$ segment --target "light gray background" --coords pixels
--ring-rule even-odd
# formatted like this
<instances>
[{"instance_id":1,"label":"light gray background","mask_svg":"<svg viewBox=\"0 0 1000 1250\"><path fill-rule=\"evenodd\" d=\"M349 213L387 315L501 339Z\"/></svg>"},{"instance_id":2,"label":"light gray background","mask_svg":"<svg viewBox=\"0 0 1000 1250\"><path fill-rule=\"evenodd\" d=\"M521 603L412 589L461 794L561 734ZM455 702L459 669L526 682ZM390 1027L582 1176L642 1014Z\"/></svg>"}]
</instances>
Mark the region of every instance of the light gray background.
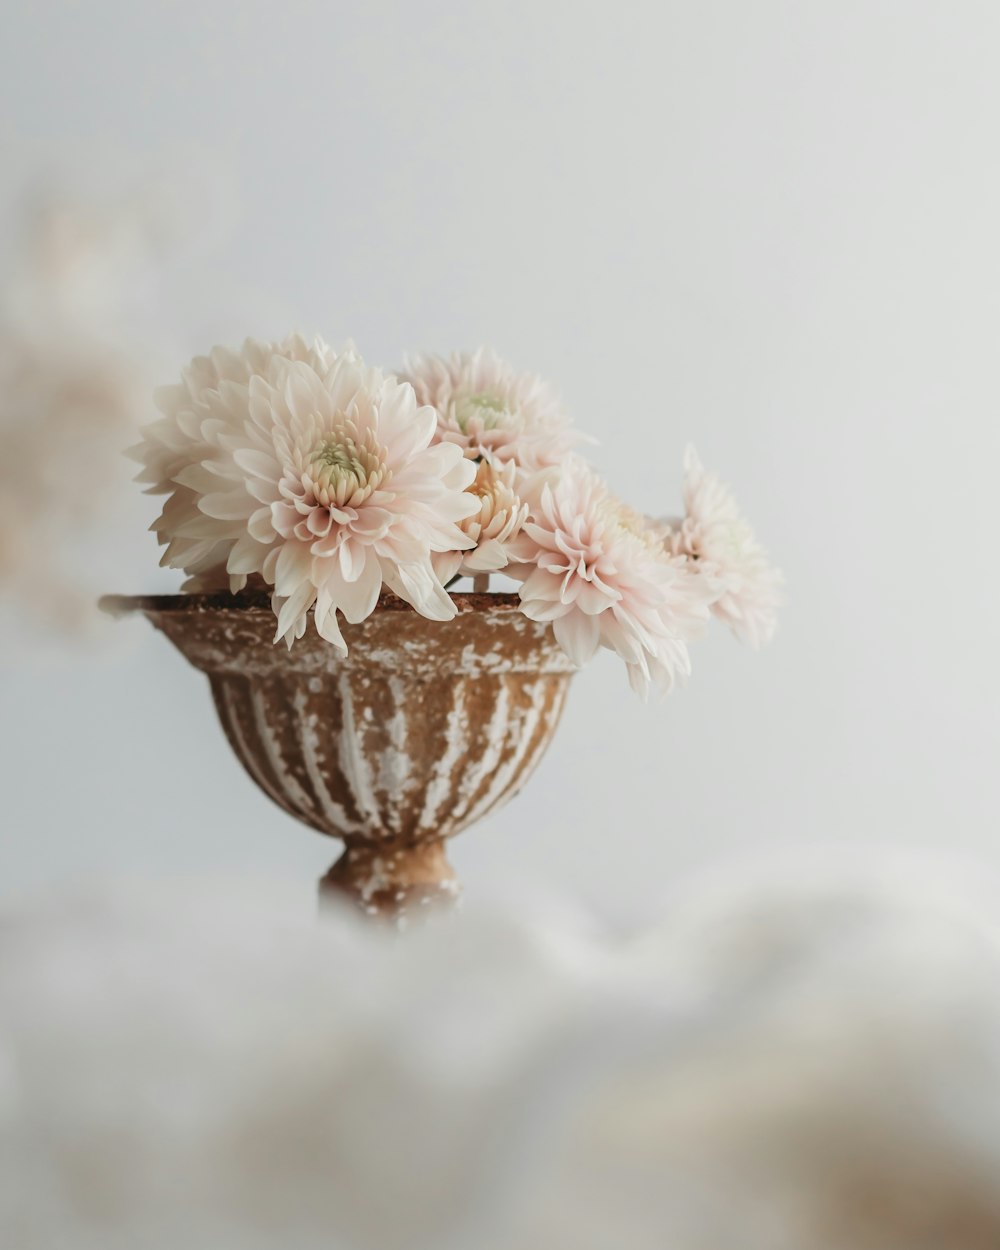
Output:
<instances>
[{"instance_id":1,"label":"light gray background","mask_svg":"<svg viewBox=\"0 0 1000 1250\"><path fill-rule=\"evenodd\" d=\"M236 211L224 240L171 279L171 314L182 329L168 367L212 343L303 328L336 342L351 334L368 357L391 366L409 346L442 350L484 342L557 382L579 424L602 440L595 459L619 492L650 513L676 509L685 441L725 476L788 577L788 602L775 643L754 655L718 629L694 651L694 679L662 704L640 705L610 656L578 677L562 731L525 795L454 845L454 859L473 897L501 878L560 885L614 915L647 911L677 871L772 844L888 841L997 854L997 484L1000 298L1000 9L992 2L525 3L102 3L18 5L0 38L0 129L5 193L48 164L109 160L144 168L189 152L231 180ZM270 873L310 883L336 848L272 808L240 771L211 715L205 682L138 621L87 647L4 646L0 890L9 896L79 874ZM94 591L160 589L177 583L157 570L147 501L131 498L94 559ZM195 210L204 191L195 176L176 192Z\"/></svg>"}]
</instances>

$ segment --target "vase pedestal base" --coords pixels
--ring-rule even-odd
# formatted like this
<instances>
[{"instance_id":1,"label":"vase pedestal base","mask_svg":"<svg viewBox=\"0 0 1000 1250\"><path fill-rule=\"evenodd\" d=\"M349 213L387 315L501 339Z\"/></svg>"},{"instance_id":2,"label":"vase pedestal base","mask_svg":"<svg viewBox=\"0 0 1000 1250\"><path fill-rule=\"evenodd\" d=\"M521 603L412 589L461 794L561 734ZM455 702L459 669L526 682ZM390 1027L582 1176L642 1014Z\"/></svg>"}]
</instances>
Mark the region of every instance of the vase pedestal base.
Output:
<instances>
[{"instance_id":1,"label":"vase pedestal base","mask_svg":"<svg viewBox=\"0 0 1000 1250\"><path fill-rule=\"evenodd\" d=\"M407 846L366 840L347 844L343 852L320 883L320 898L338 898L351 902L369 915L394 920L430 908L449 907L455 903L459 892L456 877L447 858L443 841L435 840Z\"/></svg>"}]
</instances>

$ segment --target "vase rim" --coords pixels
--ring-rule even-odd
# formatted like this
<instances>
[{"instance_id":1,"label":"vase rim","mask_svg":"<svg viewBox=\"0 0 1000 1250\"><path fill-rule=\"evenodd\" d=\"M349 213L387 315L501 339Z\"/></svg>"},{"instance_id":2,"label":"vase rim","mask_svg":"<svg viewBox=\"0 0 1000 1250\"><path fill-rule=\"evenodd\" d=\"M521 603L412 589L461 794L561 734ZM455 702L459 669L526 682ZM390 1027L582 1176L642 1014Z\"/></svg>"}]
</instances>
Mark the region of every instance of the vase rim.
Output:
<instances>
[{"instance_id":1,"label":"vase rim","mask_svg":"<svg viewBox=\"0 0 1000 1250\"><path fill-rule=\"evenodd\" d=\"M181 614L190 612L201 613L218 611L273 614L268 592L253 590L233 594L227 591L129 595L110 594L99 597L98 606L102 612L117 617L139 612ZM474 612L519 609L521 601L517 593L501 592L459 591L449 593L461 612ZM417 612L412 606L388 591L380 596L373 612Z\"/></svg>"}]
</instances>

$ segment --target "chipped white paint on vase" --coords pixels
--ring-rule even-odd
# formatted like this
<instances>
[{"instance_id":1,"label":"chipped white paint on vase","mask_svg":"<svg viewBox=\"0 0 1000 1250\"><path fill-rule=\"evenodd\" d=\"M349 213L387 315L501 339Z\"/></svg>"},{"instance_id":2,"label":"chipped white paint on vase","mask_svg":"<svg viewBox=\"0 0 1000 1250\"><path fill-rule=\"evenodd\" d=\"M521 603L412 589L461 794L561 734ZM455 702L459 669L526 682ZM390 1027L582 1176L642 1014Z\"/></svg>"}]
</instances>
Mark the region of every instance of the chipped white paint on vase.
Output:
<instances>
[{"instance_id":1,"label":"chipped white paint on vase","mask_svg":"<svg viewBox=\"0 0 1000 1250\"><path fill-rule=\"evenodd\" d=\"M264 600L253 596L196 595L108 601L111 610L142 610L210 680L218 713L232 748L254 781L286 811L321 832L344 840L347 850L331 875L334 886L380 902L379 911L408 899L410 889L449 891L451 874L441 848L443 841L500 806L520 789L550 743L563 707L573 667L552 638L550 626L524 618L513 595L455 595L459 611L453 622L428 621L395 599L385 598L367 622L343 628L350 652L345 659L311 630L290 649L273 645L273 617Z\"/></svg>"}]
</instances>

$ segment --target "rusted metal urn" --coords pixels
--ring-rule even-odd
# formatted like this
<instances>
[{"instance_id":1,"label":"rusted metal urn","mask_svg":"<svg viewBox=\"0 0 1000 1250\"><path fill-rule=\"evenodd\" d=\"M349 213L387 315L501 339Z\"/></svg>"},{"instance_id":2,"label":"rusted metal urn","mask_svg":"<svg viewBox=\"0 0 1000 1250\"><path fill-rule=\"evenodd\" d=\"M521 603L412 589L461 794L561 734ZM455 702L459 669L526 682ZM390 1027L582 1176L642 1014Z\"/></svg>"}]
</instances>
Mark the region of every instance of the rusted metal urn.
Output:
<instances>
[{"instance_id":1,"label":"rusted metal urn","mask_svg":"<svg viewBox=\"0 0 1000 1250\"><path fill-rule=\"evenodd\" d=\"M444 841L503 804L522 787L553 737L574 669L545 624L530 621L519 611L516 595L455 594L458 614L450 623L427 620L394 596L385 596L366 622L342 627L350 653L344 659L311 629L290 649L273 643L275 620L265 596L216 594L106 598L101 605L113 613L142 612L196 667L208 675L219 717L233 750L256 783L281 807L319 832L344 840L345 849L321 884L323 889L344 892L371 913L397 915L456 894L458 885L445 853Z\"/></svg>"}]
</instances>

